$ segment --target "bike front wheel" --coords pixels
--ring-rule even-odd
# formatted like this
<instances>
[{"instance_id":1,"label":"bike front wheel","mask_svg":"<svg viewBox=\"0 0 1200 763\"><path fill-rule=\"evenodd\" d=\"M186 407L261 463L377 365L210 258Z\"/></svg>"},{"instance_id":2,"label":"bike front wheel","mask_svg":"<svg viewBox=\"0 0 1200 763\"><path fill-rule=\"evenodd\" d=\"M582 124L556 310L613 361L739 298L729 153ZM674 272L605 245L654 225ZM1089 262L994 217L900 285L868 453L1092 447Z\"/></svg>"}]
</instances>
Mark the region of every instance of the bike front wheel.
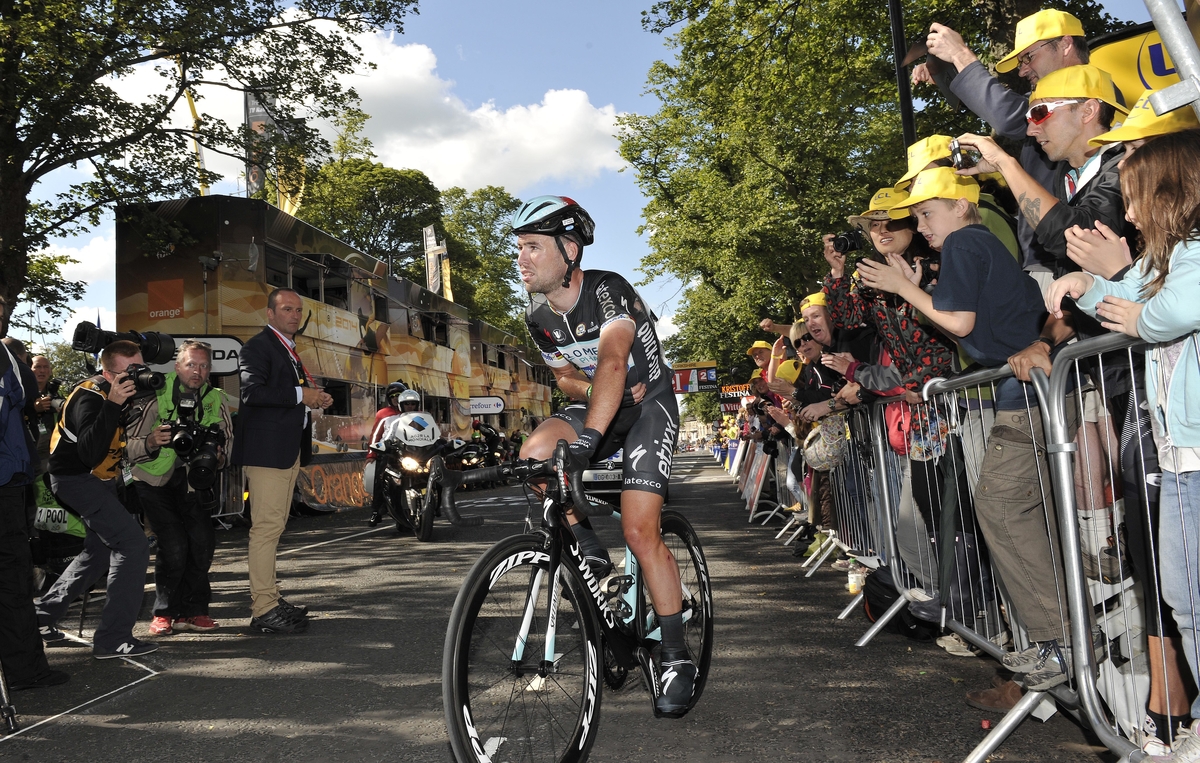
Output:
<instances>
[{"instance_id":1,"label":"bike front wheel","mask_svg":"<svg viewBox=\"0 0 1200 763\"><path fill-rule=\"evenodd\" d=\"M579 572L565 562L552 577L549 572L549 556L539 535L509 537L494 546L471 568L454 604L445 641L443 664L443 700L451 745L458 762L508 761L512 763L579 763L586 760L597 734L601 699L601 637L592 598Z\"/></svg>"}]
</instances>

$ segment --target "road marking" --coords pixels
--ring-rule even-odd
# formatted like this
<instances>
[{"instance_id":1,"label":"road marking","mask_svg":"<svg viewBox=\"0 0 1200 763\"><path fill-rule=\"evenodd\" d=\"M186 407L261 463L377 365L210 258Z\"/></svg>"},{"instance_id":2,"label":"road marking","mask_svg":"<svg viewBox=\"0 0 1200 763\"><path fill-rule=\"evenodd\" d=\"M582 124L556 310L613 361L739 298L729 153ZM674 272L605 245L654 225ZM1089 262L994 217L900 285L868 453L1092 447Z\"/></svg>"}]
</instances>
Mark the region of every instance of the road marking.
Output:
<instances>
[{"instance_id":1,"label":"road marking","mask_svg":"<svg viewBox=\"0 0 1200 763\"><path fill-rule=\"evenodd\" d=\"M301 551L315 548L333 543L367 535L386 530L393 529L391 525L374 528L366 531L358 532L347 535L334 538L324 541L304 546L277 552L276 556L280 556L295 553Z\"/></svg>"},{"instance_id":2,"label":"road marking","mask_svg":"<svg viewBox=\"0 0 1200 763\"><path fill-rule=\"evenodd\" d=\"M46 718L32 725L24 727L17 731L0 738L0 743L6 742L40 726L48 724L88 706L114 695L161 674L161 671L157 671L129 657L119 658L145 671L149 674L97 697L88 700L67 710ZM92 645L89 641L65 633L67 639L83 644Z\"/></svg>"}]
</instances>

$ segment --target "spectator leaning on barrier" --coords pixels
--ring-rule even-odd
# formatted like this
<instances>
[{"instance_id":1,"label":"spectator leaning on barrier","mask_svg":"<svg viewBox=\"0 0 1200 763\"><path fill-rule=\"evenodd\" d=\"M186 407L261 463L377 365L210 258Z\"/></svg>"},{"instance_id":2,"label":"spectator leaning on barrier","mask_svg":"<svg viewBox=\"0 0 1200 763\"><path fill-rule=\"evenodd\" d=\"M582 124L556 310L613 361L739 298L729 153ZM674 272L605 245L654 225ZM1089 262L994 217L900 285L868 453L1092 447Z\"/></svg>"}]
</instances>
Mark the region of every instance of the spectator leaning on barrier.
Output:
<instances>
[{"instance_id":1,"label":"spectator leaning on barrier","mask_svg":"<svg viewBox=\"0 0 1200 763\"><path fill-rule=\"evenodd\" d=\"M128 457L132 464L133 485L145 517L157 539L155 574L156 599L152 610L151 635L165 636L177 631L207 632L219 627L209 614L211 591L208 575L215 548L211 506L217 501L212 485L204 486L205 474L194 474L188 457L200 454L199 443L193 452L178 453L172 423L194 422L206 428L216 425L220 432L220 468L234 436L226 394L209 384L211 350L208 344L186 339L178 348L174 371L166 375L165 383L155 396L155 404L146 406L140 419L130 428L127 446Z\"/></svg>"},{"instance_id":2,"label":"spectator leaning on barrier","mask_svg":"<svg viewBox=\"0 0 1200 763\"><path fill-rule=\"evenodd\" d=\"M952 166L951 137L943 135L933 135L921 139L907 148L907 172L896 183L894 187L895 191L907 193L914 177L921 171L941 166ZM1019 262L1021 257L1016 230L1016 220L998 203L993 195L984 192L982 188L978 205L979 213L983 224L1004 243L1007 248ZM981 184L984 178L976 178Z\"/></svg>"},{"instance_id":3,"label":"spectator leaning on barrier","mask_svg":"<svg viewBox=\"0 0 1200 763\"><path fill-rule=\"evenodd\" d=\"M154 393L139 389L129 368L144 364L139 346L123 339L106 346L100 354L101 374L79 384L65 403L51 440L50 470L52 487L58 502L81 518L86 527L84 550L76 556L51 589L37 602L39 629L45 642L62 640L66 636L55 627L72 602L107 573L106 597L100 624L93 637L93 655L98 659L130 657L157 651L158 645L137 639L131 634L143 600L149 545L143 529L118 498L117 487L126 440L126 426L140 418L145 407L154 403Z\"/></svg>"},{"instance_id":4,"label":"spectator leaning on barrier","mask_svg":"<svg viewBox=\"0 0 1200 763\"><path fill-rule=\"evenodd\" d=\"M1117 282L1082 273L1070 274L1055 282L1047 296L1047 306L1053 314L1061 311L1061 298L1071 295L1079 308L1102 319L1105 327L1154 343L1146 359L1144 389L1162 474L1159 501L1158 560L1163 596L1173 611L1193 679L1200 684L1200 656L1196 637L1197 609L1195 580L1200 573L1200 553L1195 540L1200 531L1200 427L1196 418L1200 396L1200 302L1196 298L1196 285L1200 277L1200 129L1159 136L1137 150L1121 171L1129 219L1135 224L1146 244L1142 258ZM1198 697L1191 707L1191 726L1181 727L1170 756L1155 760L1200 761L1200 701Z\"/></svg>"},{"instance_id":5,"label":"spectator leaning on barrier","mask_svg":"<svg viewBox=\"0 0 1200 763\"><path fill-rule=\"evenodd\" d=\"M1115 114L1127 114L1110 76L1092 65L1064 67L1040 79L1029 100L1027 134L1040 145L1046 157L1055 162L1053 175L1046 185L1029 173L991 138L968 134L959 137L960 144L980 151L981 159L977 166L960 171L965 174L999 171L1015 194L1022 218L1031 226L1043 250L1054 258L1054 272L1058 274L1077 268L1067 257L1066 231L1076 225L1091 227L1098 221L1121 233L1127 231L1118 175L1118 165L1125 150L1119 142L1096 146L1089 141L1109 130Z\"/></svg>"},{"instance_id":6,"label":"spectator leaning on barrier","mask_svg":"<svg viewBox=\"0 0 1200 763\"><path fill-rule=\"evenodd\" d=\"M1008 89L984 67L957 32L943 24L931 24L926 42L929 54L951 63L959 72L950 85L950 90L967 108L985 121L1002 137L1023 142L1018 163L1042 187L1051 188L1056 174L1056 160L1049 159L1036 142L1026 135L1028 98ZM1022 19L1017 23L1013 51L998 62L995 69L1002 73L1016 69L1033 87L1043 78L1060 68L1088 63L1088 51L1081 22L1071 14L1047 8ZM1024 271L1040 274L1035 277L1043 289L1051 280L1055 269L1054 256L1048 253L1034 235L1035 225L1021 217L1017 222ZM925 64L914 67L912 76L914 83L933 81Z\"/></svg>"},{"instance_id":7,"label":"spectator leaning on barrier","mask_svg":"<svg viewBox=\"0 0 1200 763\"><path fill-rule=\"evenodd\" d=\"M942 255L938 283L929 295L918 286L919 276L899 255L889 255L887 266L865 261L859 264L864 284L903 297L960 344L984 367L997 367L1036 340L1046 311L1036 283L1020 270L1000 241L979 223L977 209L978 187L974 180L956 175L952 168L939 168L918 173L910 196L888 212L894 217L911 212L918 219L918 230ZM1066 606L1058 581L1062 581L1055 511L1043 502L1041 486L1049 483L1049 474L1037 444L1044 441L1040 416L1029 408L1037 403L1032 391L1013 378L997 385L994 402L996 413L975 494L977 518L1014 607L1035 646L1004 657L1003 664L1011 670L1025 674L1025 688L1041 691L1066 681L1071 670L1065 618ZM1077 423L1073 405L1068 402L1068 427L1072 436Z\"/></svg>"}]
</instances>

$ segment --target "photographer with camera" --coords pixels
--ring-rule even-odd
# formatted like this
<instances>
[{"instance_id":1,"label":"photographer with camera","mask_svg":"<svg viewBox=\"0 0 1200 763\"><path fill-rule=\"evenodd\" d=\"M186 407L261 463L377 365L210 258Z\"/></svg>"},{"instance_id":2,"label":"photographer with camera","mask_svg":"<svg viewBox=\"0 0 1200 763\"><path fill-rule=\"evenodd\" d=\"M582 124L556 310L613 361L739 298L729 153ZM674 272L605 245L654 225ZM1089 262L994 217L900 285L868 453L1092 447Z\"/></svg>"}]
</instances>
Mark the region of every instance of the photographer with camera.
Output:
<instances>
[{"instance_id":1,"label":"photographer with camera","mask_svg":"<svg viewBox=\"0 0 1200 763\"><path fill-rule=\"evenodd\" d=\"M210 385L211 348L205 343L187 339L179 347L174 371L165 376L165 383L129 433L128 455L133 467L134 486L145 517L158 540L155 567L156 596L149 633L160 636L179 631L207 632L219 627L208 614L211 592L208 575L216 545L210 510L216 499L213 487L233 433L226 393Z\"/></svg>"},{"instance_id":2,"label":"photographer with camera","mask_svg":"<svg viewBox=\"0 0 1200 763\"><path fill-rule=\"evenodd\" d=\"M71 394L52 433L50 449L51 486L59 502L81 518L86 527L84 547L37 605L38 625L44 641L57 641L66 638L55 626L72 602L107 572L108 580L101 622L93 637L93 656L98 659L139 656L158 650L157 645L139 640L131 635L142 601L150 547L142 528L117 497L117 484L125 451L126 427L139 419L145 406L154 404L154 391L162 386L163 376L145 367L140 345L125 339L109 343L100 354L102 373L81 383Z\"/></svg>"}]
</instances>

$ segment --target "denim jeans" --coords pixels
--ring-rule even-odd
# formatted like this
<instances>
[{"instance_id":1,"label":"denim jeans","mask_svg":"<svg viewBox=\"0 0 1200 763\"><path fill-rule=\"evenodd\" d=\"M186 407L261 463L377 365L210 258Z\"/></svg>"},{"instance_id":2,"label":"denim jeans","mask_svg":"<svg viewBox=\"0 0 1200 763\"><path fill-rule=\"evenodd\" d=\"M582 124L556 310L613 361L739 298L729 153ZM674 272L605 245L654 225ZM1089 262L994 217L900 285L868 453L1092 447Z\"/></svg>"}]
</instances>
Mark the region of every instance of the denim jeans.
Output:
<instances>
[{"instance_id":1,"label":"denim jeans","mask_svg":"<svg viewBox=\"0 0 1200 763\"><path fill-rule=\"evenodd\" d=\"M1183 649L1194 680L1200 675L1200 661L1197 654L1196 623L1197 611L1200 607L1200 534L1200 472L1173 473L1163 470L1159 500L1159 526L1158 530L1160 579L1162 596L1171 609L1182 639ZM1192 704L1192 717L1200 717L1200 696Z\"/></svg>"}]
</instances>

